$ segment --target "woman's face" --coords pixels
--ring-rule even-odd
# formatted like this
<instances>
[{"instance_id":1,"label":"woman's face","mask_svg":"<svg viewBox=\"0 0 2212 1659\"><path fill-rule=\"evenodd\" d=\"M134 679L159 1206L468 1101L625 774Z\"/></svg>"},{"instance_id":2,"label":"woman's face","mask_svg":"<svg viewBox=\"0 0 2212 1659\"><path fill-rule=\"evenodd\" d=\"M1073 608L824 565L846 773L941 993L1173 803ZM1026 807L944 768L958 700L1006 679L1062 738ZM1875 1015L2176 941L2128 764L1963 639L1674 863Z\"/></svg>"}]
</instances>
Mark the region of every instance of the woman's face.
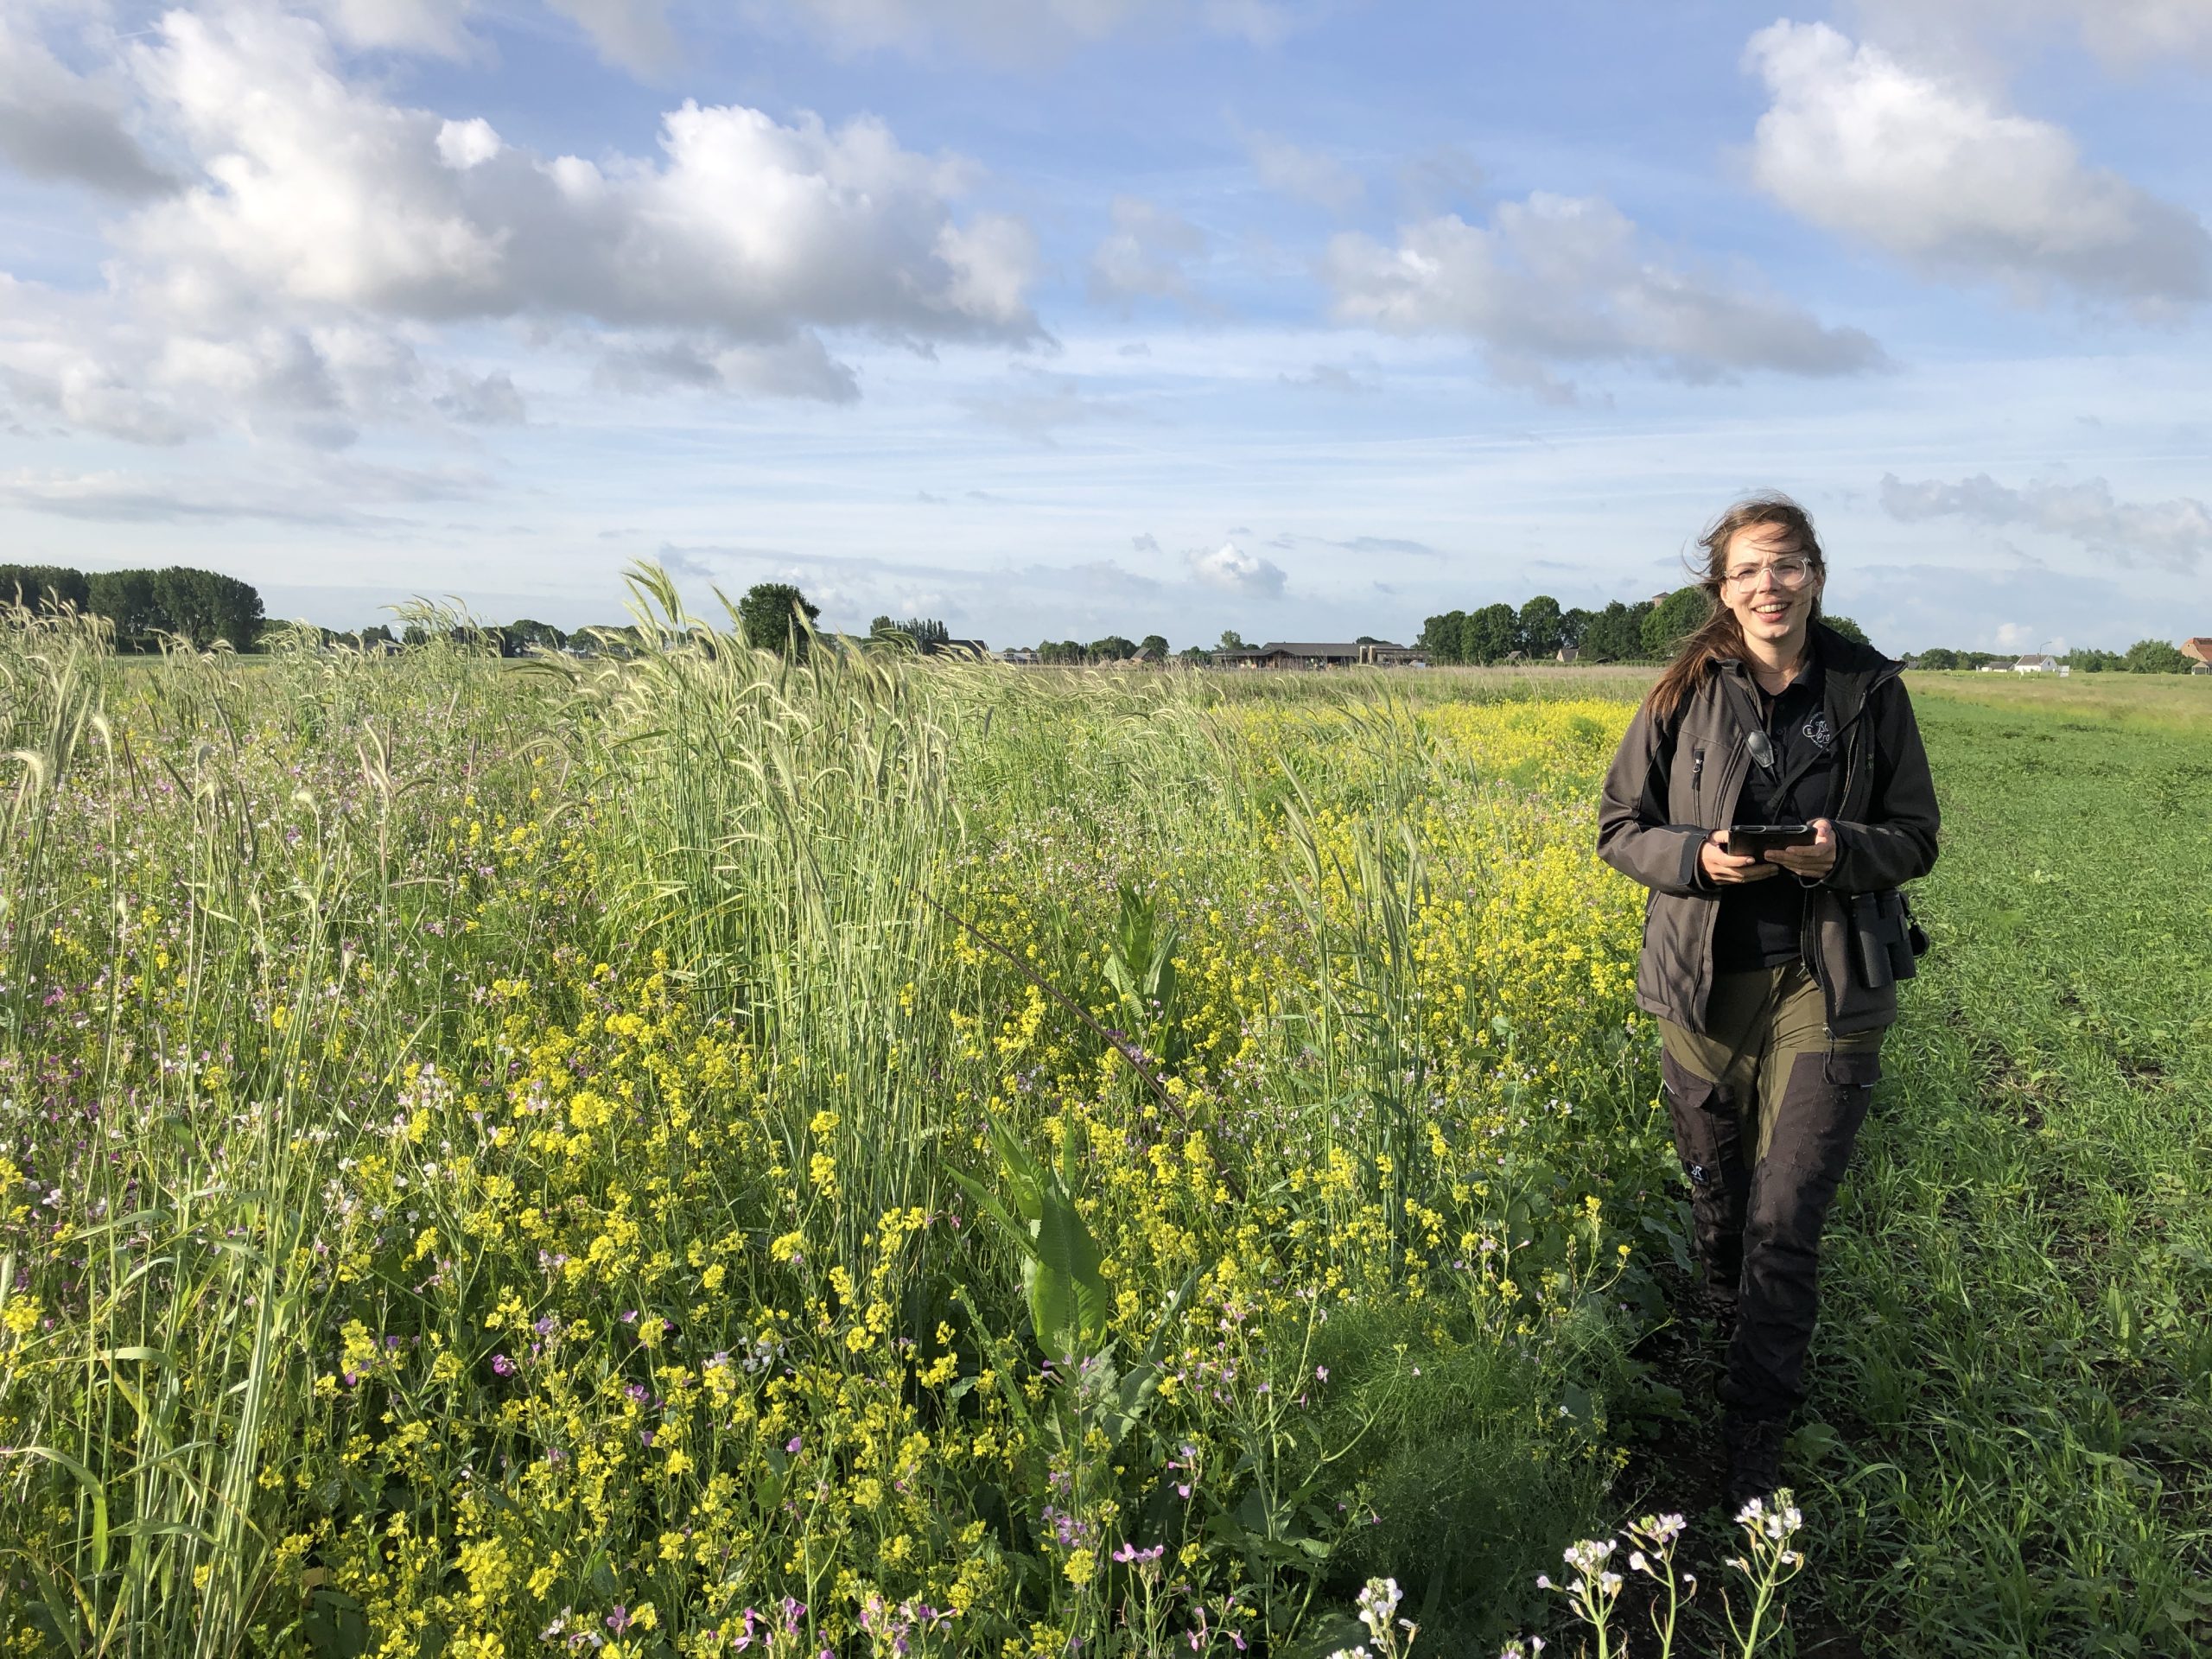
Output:
<instances>
[{"instance_id":1,"label":"woman's face","mask_svg":"<svg viewBox=\"0 0 2212 1659\"><path fill-rule=\"evenodd\" d=\"M1803 633L1824 582L1823 572L1801 552L1796 534L1784 524L1753 524L1737 531L1731 538L1723 569L1720 599L1738 620L1747 639L1781 645Z\"/></svg>"}]
</instances>

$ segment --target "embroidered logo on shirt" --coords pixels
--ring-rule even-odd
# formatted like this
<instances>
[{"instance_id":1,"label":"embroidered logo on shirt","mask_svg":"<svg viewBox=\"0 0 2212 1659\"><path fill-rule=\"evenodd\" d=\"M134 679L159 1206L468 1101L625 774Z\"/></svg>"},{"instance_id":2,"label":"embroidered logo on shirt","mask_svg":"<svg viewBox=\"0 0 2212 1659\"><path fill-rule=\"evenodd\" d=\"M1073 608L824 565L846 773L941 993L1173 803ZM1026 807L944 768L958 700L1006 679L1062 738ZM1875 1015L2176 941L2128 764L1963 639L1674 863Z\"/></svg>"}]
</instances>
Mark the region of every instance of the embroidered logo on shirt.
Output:
<instances>
[{"instance_id":1,"label":"embroidered logo on shirt","mask_svg":"<svg viewBox=\"0 0 2212 1659\"><path fill-rule=\"evenodd\" d=\"M1832 748L1834 738L1824 709L1816 709L1802 728L1802 734L1823 753Z\"/></svg>"}]
</instances>

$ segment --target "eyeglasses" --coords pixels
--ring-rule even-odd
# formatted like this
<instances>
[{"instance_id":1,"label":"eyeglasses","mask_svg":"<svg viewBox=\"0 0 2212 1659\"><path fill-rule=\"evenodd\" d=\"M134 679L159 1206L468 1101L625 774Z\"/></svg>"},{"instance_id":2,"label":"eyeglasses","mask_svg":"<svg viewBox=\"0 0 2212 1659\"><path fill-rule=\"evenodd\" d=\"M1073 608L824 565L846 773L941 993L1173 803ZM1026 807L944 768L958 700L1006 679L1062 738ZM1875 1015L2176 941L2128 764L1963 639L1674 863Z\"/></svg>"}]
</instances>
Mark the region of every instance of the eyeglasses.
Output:
<instances>
[{"instance_id":1,"label":"eyeglasses","mask_svg":"<svg viewBox=\"0 0 2212 1659\"><path fill-rule=\"evenodd\" d=\"M1768 563L1740 566L1727 571L1724 579L1726 583L1738 589L1749 589L1755 587L1762 573L1770 573L1777 587L1785 589L1796 589L1806 582L1815 568L1811 561L1802 557L1784 557Z\"/></svg>"}]
</instances>

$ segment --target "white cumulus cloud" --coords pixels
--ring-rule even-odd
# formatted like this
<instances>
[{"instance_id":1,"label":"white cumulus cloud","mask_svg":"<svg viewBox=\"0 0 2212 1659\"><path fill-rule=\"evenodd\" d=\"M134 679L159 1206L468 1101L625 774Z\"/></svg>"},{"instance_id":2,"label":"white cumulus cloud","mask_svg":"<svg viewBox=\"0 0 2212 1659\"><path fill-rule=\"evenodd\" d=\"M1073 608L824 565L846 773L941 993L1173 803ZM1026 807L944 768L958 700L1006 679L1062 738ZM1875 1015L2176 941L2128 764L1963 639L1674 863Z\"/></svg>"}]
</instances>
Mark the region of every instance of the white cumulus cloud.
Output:
<instances>
[{"instance_id":1,"label":"white cumulus cloud","mask_svg":"<svg viewBox=\"0 0 2212 1659\"><path fill-rule=\"evenodd\" d=\"M439 156L447 167L461 172L496 158L503 146L494 129L482 118L464 121L445 120L439 129L435 142Z\"/></svg>"},{"instance_id":2,"label":"white cumulus cloud","mask_svg":"<svg viewBox=\"0 0 2212 1659\"><path fill-rule=\"evenodd\" d=\"M1745 62L1764 80L1773 100L1757 126L1750 164L1757 185L1799 217L1943 277L1999 283L2022 299L2038 301L2054 289L2153 308L2202 300L2212 289L2212 239L2194 213L2149 194L2114 172L2087 164L2063 128L2005 109L1986 92L1910 66L1872 44L1858 44L1827 25L1779 22L1751 36Z\"/></svg>"},{"instance_id":3,"label":"white cumulus cloud","mask_svg":"<svg viewBox=\"0 0 2212 1659\"><path fill-rule=\"evenodd\" d=\"M30 27L28 20L0 7L0 157L29 177L83 186L112 196L133 200L155 196L173 187L174 181L149 159L129 127L127 90L113 77L80 75L62 63Z\"/></svg>"},{"instance_id":4,"label":"white cumulus cloud","mask_svg":"<svg viewBox=\"0 0 2212 1659\"><path fill-rule=\"evenodd\" d=\"M1245 596L1271 599L1281 597L1286 583L1286 573L1271 561L1244 550L1232 540L1209 552L1192 552L1185 557L1193 579L1205 586Z\"/></svg>"},{"instance_id":5,"label":"white cumulus cloud","mask_svg":"<svg viewBox=\"0 0 2212 1659\"><path fill-rule=\"evenodd\" d=\"M1708 381L1753 369L1819 376L1860 372L1883 365L1880 346L1858 328L1825 327L1805 310L1751 283L1669 263L1617 208L1603 200L1539 194L1499 206L1488 225L1471 225L1455 214L1442 214L1402 228L1396 246L1385 246L1363 233L1342 232L1330 242L1321 270L1334 292L1337 317L1400 334L1458 333L1479 343L1499 376L1554 398L1573 398L1575 388L1554 372L1560 365L1630 363L1693 381Z\"/></svg>"},{"instance_id":6,"label":"white cumulus cloud","mask_svg":"<svg viewBox=\"0 0 2212 1659\"><path fill-rule=\"evenodd\" d=\"M417 357L446 323L511 320L603 359L602 385L690 384L767 395L850 399L858 384L824 340L854 333L925 349L945 340L1021 344L1043 337L1026 297L1038 252L1021 220L962 207L978 175L966 162L908 150L880 121L778 120L745 106L684 104L664 116L658 156L550 156L505 143L486 120L391 104L347 73L325 28L312 17L244 7L205 14L171 10L101 84L76 79L81 104L158 134L180 180L146 174L136 149L73 152L79 181L144 200L103 228L114 246L103 287L69 292L0 278L0 401L70 427L164 443L231 425L331 447L373 421L450 419L494 425L518 419L519 396L508 382L457 381Z\"/></svg>"},{"instance_id":7,"label":"white cumulus cloud","mask_svg":"<svg viewBox=\"0 0 2212 1659\"><path fill-rule=\"evenodd\" d=\"M2148 564L2184 572L2196 569L2212 549L2212 507L2190 496L2141 504L2116 499L2108 481L2099 476L2075 482L2044 481L2014 487L1981 474L1954 482L1936 480L1906 482L1891 474L1884 476L1879 493L1883 506L1891 516L1909 523L1952 516L1991 527L2022 527L2066 539L2122 564Z\"/></svg>"},{"instance_id":8,"label":"white cumulus cloud","mask_svg":"<svg viewBox=\"0 0 2212 1659\"><path fill-rule=\"evenodd\" d=\"M498 142L490 130L384 103L345 81L312 23L243 12L216 20L174 12L162 21L163 41L138 57L143 79L203 161L205 180L138 214L124 238L141 275L186 309L225 303L259 308L273 298L427 320L540 313L620 324L717 328L738 338L781 339L800 327L861 327L920 338L1028 338L1037 331L1022 298L1028 252L1019 233L957 221L951 210L969 169L902 149L882 123L863 118L834 130L810 115L786 124L745 106L686 104L664 116L660 159L547 157Z\"/></svg>"}]
</instances>

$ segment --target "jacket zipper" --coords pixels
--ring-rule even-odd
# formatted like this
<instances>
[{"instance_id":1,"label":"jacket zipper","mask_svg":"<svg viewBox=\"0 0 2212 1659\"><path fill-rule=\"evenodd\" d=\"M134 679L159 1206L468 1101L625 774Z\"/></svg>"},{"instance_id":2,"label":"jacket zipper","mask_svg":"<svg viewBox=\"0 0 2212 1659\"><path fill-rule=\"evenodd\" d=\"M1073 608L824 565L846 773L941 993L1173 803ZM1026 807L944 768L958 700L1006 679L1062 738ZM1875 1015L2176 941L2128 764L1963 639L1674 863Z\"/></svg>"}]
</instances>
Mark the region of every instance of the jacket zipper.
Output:
<instances>
[{"instance_id":1,"label":"jacket zipper","mask_svg":"<svg viewBox=\"0 0 2212 1659\"><path fill-rule=\"evenodd\" d=\"M1747 758L1747 752L1739 741L1723 757L1717 777L1713 801L1714 811L1704 815L1713 821L1702 826L1709 830L1726 827L1720 816L1725 814L1732 820L1737 802L1731 786L1738 782L1737 773L1741 770L1738 759Z\"/></svg>"}]
</instances>

